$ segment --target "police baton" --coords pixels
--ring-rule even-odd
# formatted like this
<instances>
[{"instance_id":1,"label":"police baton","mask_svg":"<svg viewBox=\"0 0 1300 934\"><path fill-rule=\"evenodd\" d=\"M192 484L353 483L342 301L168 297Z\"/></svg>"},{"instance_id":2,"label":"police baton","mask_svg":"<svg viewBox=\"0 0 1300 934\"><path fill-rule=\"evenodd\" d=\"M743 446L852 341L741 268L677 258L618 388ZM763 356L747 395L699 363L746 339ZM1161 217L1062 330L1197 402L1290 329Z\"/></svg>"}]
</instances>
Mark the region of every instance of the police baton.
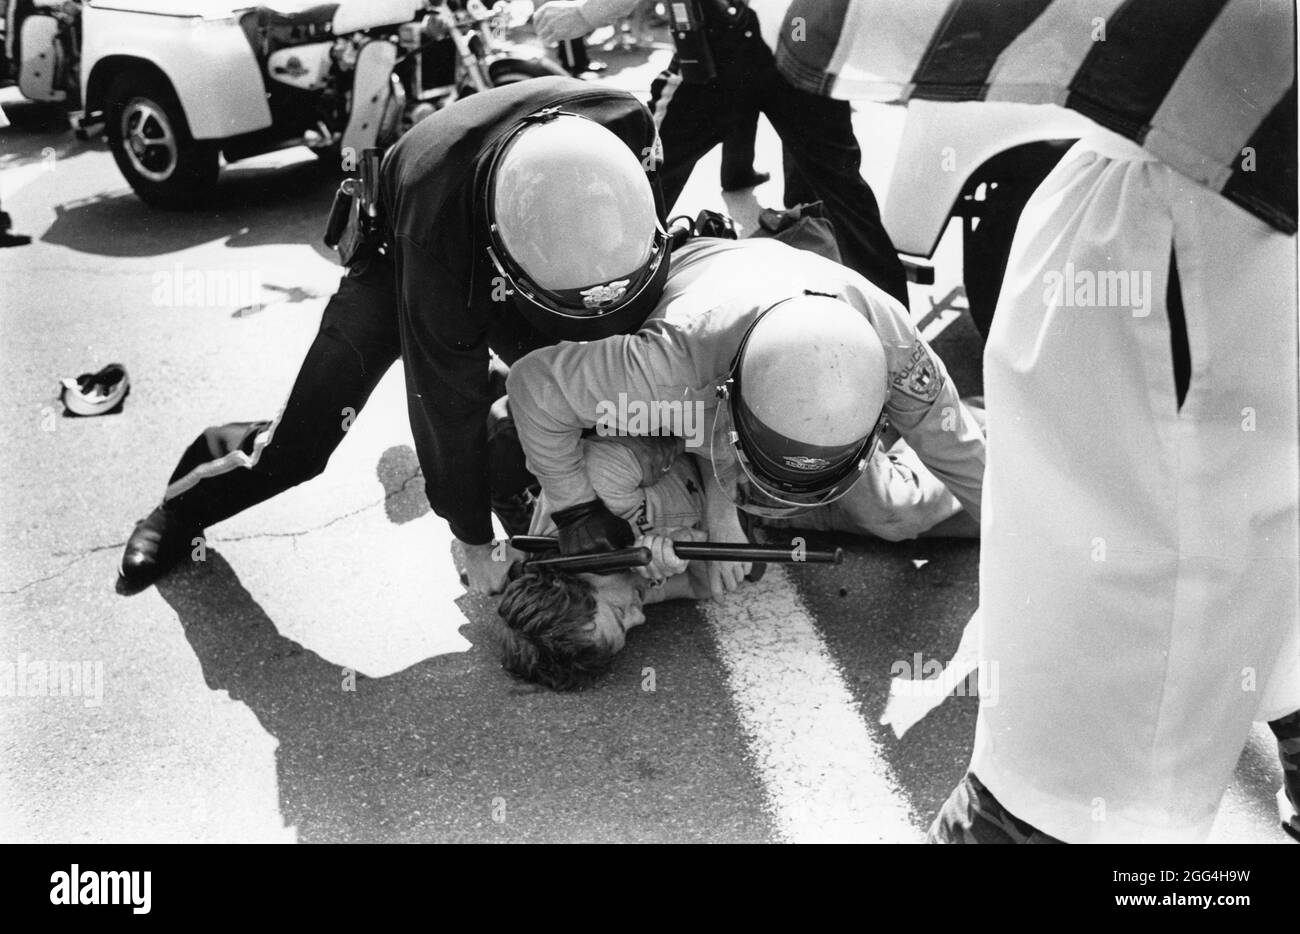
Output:
<instances>
[{"instance_id":1,"label":"police baton","mask_svg":"<svg viewBox=\"0 0 1300 934\"><path fill-rule=\"evenodd\" d=\"M843 560L843 550L838 547L832 550L810 550L741 543L681 542L673 541L673 549L678 557L687 560L777 563L801 563L840 564ZM641 547L596 554L530 559L529 564L547 566L560 570L575 570L572 564L563 563L583 560L606 559L601 569L612 570L648 565L650 561L649 549ZM519 551L534 553L558 549L558 540L551 537L522 535L512 537L511 545ZM577 570L592 570L585 566Z\"/></svg>"}]
</instances>

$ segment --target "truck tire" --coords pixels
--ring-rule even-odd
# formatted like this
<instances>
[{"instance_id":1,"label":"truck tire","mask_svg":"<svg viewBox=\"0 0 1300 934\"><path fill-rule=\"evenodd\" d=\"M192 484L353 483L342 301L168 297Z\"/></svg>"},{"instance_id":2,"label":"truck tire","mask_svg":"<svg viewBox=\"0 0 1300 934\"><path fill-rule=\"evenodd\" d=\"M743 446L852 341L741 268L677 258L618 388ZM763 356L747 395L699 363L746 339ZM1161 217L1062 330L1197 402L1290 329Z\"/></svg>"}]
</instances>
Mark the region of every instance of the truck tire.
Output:
<instances>
[{"instance_id":1,"label":"truck tire","mask_svg":"<svg viewBox=\"0 0 1300 934\"><path fill-rule=\"evenodd\" d=\"M217 141L195 141L191 135L182 109L171 87L163 78L142 70L131 70L116 76L109 86L105 100L106 132L112 153L121 173L139 197L152 206L169 209L192 207L212 192L217 180L219 147Z\"/></svg>"},{"instance_id":2,"label":"truck tire","mask_svg":"<svg viewBox=\"0 0 1300 934\"><path fill-rule=\"evenodd\" d=\"M963 279L972 319L982 338L987 341L1008 261L1011 245L1021 213L1030 197L1074 141L1039 141L1023 145L998 155L984 165L968 182L961 198L968 208L977 211L978 224L972 229L968 223L963 233ZM986 195L982 201L974 202L974 194L980 185L986 185Z\"/></svg>"}]
</instances>

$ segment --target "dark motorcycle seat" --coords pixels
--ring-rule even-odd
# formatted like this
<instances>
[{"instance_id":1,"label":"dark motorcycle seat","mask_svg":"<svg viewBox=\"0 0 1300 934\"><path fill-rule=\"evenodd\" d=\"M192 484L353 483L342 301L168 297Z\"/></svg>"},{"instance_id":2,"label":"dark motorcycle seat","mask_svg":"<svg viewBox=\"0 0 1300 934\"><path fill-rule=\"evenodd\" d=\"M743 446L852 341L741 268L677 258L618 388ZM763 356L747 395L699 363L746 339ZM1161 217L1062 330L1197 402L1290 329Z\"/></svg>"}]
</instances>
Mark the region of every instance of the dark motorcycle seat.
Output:
<instances>
[{"instance_id":1,"label":"dark motorcycle seat","mask_svg":"<svg viewBox=\"0 0 1300 934\"><path fill-rule=\"evenodd\" d=\"M256 8L259 22L263 26L316 26L332 24L340 3L316 3L308 5L299 3L285 2L278 4L263 4Z\"/></svg>"}]
</instances>

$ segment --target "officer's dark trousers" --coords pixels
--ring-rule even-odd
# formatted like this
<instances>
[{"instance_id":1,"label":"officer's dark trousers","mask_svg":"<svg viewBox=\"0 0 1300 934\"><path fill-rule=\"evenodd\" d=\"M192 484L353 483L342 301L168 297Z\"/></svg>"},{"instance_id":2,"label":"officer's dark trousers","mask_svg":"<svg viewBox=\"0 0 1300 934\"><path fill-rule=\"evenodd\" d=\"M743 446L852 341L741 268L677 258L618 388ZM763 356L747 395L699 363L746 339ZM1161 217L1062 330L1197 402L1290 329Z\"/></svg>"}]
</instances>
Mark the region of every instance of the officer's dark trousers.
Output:
<instances>
[{"instance_id":1,"label":"officer's dark trousers","mask_svg":"<svg viewBox=\"0 0 1300 934\"><path fill-rule=\"evenodd\" d=\"M756 169L755 162L755 146L758 117L758 112L754 112L738 120L734 131L723 143L721 156L720 181L723 188L729 190L743 189Z\"/></svg>"},{"instance_id":2,"label":"officer's dark trousers","mask_svg":"<svg viewBox=\"0 0 1300 934\"><path fill-rule=\"evenodd\" d=\"M707 85L683 83L675 61L652 85L651 108L659 128L665 160L661 176L665 209L670 211L700 158L732 134L755 108L768 116L799 176L825 205L836 232L844 263L907 305L906 274L882 221L875 195L860 174L861 151L854 134L850 104L798 90L783 78L754 27L750 38L734 32L714 48L720 77Z\"/></svg>"},{"instance_id":3,"label":"officer's dark trousers","mask_svg":"<svg viewBox=\"0 0 1300 934\"><path fill-rule=\"evenodd\" d=\"M382 259L348 272L325 308L319 330L304 359L283 410L275 420L231 423L206 429L185 452L170 479L163 502L198 527L210 526L320 474L378 383L401 353L393 269ZM489 422L494 496L515 494L532 482L528 475L515 476L522 459L512 425L497 418ZM494 374L504 394L504 369ZM497 461L513 466L510 471L496 469Z\"/></svg>"}]
</instances>

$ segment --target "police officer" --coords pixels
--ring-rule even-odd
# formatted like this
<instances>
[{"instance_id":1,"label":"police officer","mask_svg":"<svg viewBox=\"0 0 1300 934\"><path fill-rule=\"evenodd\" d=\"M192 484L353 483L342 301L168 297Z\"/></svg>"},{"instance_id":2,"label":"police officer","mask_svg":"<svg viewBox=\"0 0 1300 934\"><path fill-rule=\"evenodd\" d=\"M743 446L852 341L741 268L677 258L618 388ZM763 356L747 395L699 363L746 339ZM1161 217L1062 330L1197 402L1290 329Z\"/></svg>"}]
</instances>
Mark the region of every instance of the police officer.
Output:
<instances>
[{"instance_id":1,"label":"police officer","mask_svg":"<svg viewBox=\"0 0 1300 934\"><path fill-rule=\"evenodd\" d=\"M566 343L535 350L512 366L507 386L521 443L551 508L563 553L576 553L631 543L633 531L595 493L583 464L582 432L677 435L686 438L685 449L700 458L708 489L706 522L711 540L744 541L735 506L775 514L833 502L851 487L866 467L882 413L975 520L979 520L985 441L975 417L961 403L943 365L917 331L905 308L863 277L820 256L768 239L730 240L698 238L677 249L660 305L637 333L582 344ZM743 568L714 561L711 571L727 590L739 583Z\"/></svg>"},{"instance_id":2,"label":"police officer","mask_svg":"<svg viewBox=\"0 0 1300 934\"><path fill-rule=\"evenodd\" d=\"M489 373L489 348L507 363L558 338L591 339L635 329L654 306L667 273L668 240L657 218L653 123L646 108L626 93L561 77L536 79L469 97L419 123L390 150L381 166L378 202L382 220L349 256L350 268L326 310L282 413L272 422L238 423L209 429L192 444L171 477L161 505L140 522L127 543L120 569L121 587L130 592L148 585L190 553L192 539L207 527L318 474L385 372L400 357L404 360L411 426L432 509L448 521L459 545L471 589L487 593L503 586L507 563L492 560L491 485L487 424L494 393Z\"/></svg>"},{"instance_id":3,"label":"police officer","mask_svg":"<svg viewBox=\"0 0 1300 934\"><path fill-rule=\"evenodd\" d=\"M675 38L685 34L708 48L681 51L652 85L650 105L663 142L665 161L661 175L666 207L672 207L700 157L736 133L737 127L756 110L766 115L783 142L789 177L801 180L808 193L823 201L835 227L844 263L907 305L906 274L882 222L876 198L860 174L861 152L854 134L850 104L802 91L791 85L777 70L772 46L788 3L757 0L691 0L670 6L685 11L698 28L674 31ZM538 8L533 18L539 35L549 43L580 35L630 12L639 0L552 0ZM691 65L707 55L713 67Z\"/></svg>"}]
</instances>

